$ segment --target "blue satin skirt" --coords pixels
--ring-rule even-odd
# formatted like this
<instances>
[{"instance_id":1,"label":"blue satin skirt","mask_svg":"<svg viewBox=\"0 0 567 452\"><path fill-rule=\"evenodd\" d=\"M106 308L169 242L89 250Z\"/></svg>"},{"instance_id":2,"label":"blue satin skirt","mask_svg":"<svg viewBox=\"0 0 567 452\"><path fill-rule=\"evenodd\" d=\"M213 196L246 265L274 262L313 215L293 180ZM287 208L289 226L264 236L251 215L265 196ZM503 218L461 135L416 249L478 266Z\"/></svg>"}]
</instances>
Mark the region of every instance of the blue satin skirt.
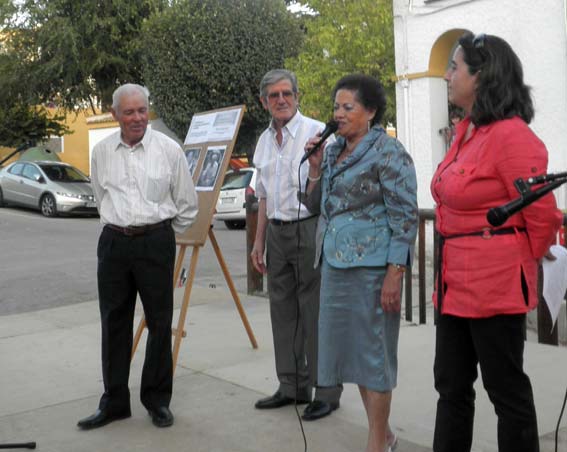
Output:
<instances>
[{"instance_id":1,"label":"blue satin skirt","mask_svg":"<svg viewBox=\"0 0 567 452\"><path fill-rule=\"evenodd\" d=\"M318 355L318 386L332 386L345 383L353 383L378 392L389 392L397 385L397 351L400 323L400 313L387 313L383 311L380 302L380 294L386 271L384 267L363 267L343 269L333 268L323 257L322 266Z\"/></svg>"}]
</instances>

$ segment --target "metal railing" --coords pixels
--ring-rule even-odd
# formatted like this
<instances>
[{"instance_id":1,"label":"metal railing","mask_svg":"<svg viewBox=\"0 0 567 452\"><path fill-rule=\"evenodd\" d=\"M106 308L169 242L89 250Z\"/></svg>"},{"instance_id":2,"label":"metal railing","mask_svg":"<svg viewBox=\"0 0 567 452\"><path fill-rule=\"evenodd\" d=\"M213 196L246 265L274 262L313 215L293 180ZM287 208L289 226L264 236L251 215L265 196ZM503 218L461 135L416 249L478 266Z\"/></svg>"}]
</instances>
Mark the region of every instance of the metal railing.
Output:
<instances>
[{"instance_id":1,"label":"metal railing","mask_svg":"<svg viewBox=\"0 0 567 452\"><path fill-rule=\"evenodd\" d=\"M435 231L435 214L433 209L420 209L417 244L417 259L413 262L414 268L417 260L418 298L419 325L427 323L427 303L431 300L427 300L427 287L434 287L434 279L437 272L438 235ZM543 297L543 271L539 265L538 278L537 334L539 343L558 345L558 322L553 325L552 319ZM413 271L406 273L404 288L404 297L405 317L406 321L413 322ZM433 246L433 257L432 261L433 271L430 276L432 278L429 282L426 265L426 244L428 243L426 235L426 222L432 222ZM563 230L566 231L567 221L567 215L563 216ZM437 311L431 310L436 321Z\"/></svg>"},{"instance_id":2,"label":"metal railing","mask_svg":"<svg viewBox=\"0 0 567 452\"><path fill-rule=\"evenodd\" d=\"M417 255L418 301L419 324L425 324L427 321L426 306L427 308L427 286L426 247L427 243L426 230L426 222L431 221L433 226L432 230L434 231L435 214L433 209L419 209L419 218L417 242ZM411 271L406 272L404 287L404 297L405 317L406 321L413 322L413 267ZM431 283L431 287L433 287L434 277L437 271L437 234L433 231L433 269ZM416 265L416 259L412 265Z\"/></svg>"},{"instance_id":3,"label":"metal railing","mask_svg":"<svg viewBox=\"0 0 567 452\"><path fill-rule=\"evenodd\" d=\"M413 296L416 291L418 301L417 305L418 317L417 323L426 325L428 309L432 314L433 321L436 321L437 311L432 308L431 297L428 293L434 286L434 279L437 272L438 235L435 231L435 213L433 209L419 209L419 217L418 234L416 246L416 253L417 259L414 259L412 271L407 271L404 280L403 301L405 321L414 322L414 313ZM543 280L541 267L538 276L538 293L539 301L537 309L537 324L538 342L553 345L558 345L557 322L552 330L552 320L542 295L543 289ZM255 235L257 220L257 203L251 202L247 204L248 282L248 294L258 295L263 293L263 278L252 266L250 262L250 253ZM427 223L431 223L430 227L433 238L427 238ZM564 215L563 228L566 229L567 221L567 215ZM427 267L428 253L431 258L431 264ZM427 246L433 244L429 254L427 250ZM417 275L417 288L414 287L414 281Z\"/></svg>"}]
</instances>

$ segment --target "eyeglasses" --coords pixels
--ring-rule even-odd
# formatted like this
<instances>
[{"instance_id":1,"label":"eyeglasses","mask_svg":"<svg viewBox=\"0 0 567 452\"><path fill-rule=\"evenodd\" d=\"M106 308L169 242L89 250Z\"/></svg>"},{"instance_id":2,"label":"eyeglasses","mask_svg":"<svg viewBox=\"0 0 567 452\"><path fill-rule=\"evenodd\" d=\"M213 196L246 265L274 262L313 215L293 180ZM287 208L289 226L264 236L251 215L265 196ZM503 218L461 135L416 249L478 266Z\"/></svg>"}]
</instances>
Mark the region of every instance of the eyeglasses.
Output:
<instances>
[{"instance_id":1,"label":"eyeglasses","mask_svg":"<svg viewBox=\"0 0 567 452\"><path fill-rule=\"evenodd\" d=\"M473 47L477 52L481 58L483 63L487 58L487 52L485 48L485 44L487 38L485 33L479 33L473 38L472 43Z\"/></svg>"},{"instance_id":2,"label":"eyeglasses","mask_svg":"<svg viewBox=\"0 0 567 452\"><path fill-rule=\"evenodd\" d=\"M271 101L275 101L279 100L282 95L285 100L287 100L291 99L294 95L295 94L291 91L287 90L279 92L272 92L267 95L267 98Z\"/></svg>"}]
</instances>

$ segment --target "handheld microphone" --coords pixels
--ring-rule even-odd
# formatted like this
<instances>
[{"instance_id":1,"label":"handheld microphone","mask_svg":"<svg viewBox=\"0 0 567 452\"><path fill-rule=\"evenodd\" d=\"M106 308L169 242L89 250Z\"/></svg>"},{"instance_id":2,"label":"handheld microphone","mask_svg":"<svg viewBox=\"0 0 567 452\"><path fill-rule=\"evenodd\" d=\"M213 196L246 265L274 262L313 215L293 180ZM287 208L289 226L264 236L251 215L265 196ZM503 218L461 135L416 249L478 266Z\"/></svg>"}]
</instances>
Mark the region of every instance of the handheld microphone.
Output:
<instances>
[{"instance_id":1,"label":"handheld microphone","mask_svg":"<svg viewBox=\"0 0 567 452\"><path fill-rule=\"evenodd\" d=\"M522 196L506 204L490 209L487 213L487 220L491 225L496 227L505 223L508 218L554 189L563 184L564 181L560 180L549 183L548 184L533 191L528 192Z\"/></svg>"},{"instance_id":2,"label":"handheld microphone","mask_svg":"<svg viewBox=\"0 0 567 452\"><path fill-rule=\"evenodd\" d=\"M492 226L496 227L500 226L507 221L509 217L516 213L535 199L529 202L526 201L526 198L521 197L501 206L495 207L488 210L487 216L487 220Z\"/></svg>"},{"instance_id":3,"label":"handheld microphone","mask_svg":"<svg viewBox=\"0 0 567 452\"><path fill-rule=\"evenodd\" d=\"M320 137L320 139L311 150L310 150L301 158L300 165L304 163L326 140L326 139L338 129L338 124L335 120L330 120L326 125Z\"/></svg>"}]
</instances>

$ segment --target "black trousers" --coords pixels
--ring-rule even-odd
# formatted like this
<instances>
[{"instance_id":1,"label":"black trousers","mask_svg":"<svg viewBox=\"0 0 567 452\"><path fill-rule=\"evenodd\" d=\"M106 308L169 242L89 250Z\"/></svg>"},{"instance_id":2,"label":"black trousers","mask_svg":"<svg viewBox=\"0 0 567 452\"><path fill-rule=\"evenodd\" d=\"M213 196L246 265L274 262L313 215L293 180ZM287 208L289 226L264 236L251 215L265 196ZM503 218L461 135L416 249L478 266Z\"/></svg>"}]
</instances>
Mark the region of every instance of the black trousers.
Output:
<instances>
[{"instance_id":1,"label":"black trousers","mask_svg":"<svg viewBox=\"0 0 567 452\"><path fill-rule=\"evenodd\" d=\"M434 367L435 388L439 392L433 447L434 452L470 452L472 444L475 394L473 384L477 377L477 365L480 364L483 383L498 416L498 442L499 452L539 452L539 445L536 414L530 380L523 370L524 330L525 315L502 315L481 319L468 319L442 314L438 319L436 331L436 353Z\"/></svg>"},{"instance_id":2,"label":"black trousers","mask_svg":"<svg viewBox=\"0 0 567 452\"><path fill-rule=\"evenodd\" d=\"M128 386L133 335L133 322L136 299L139 292L143 307L148 333L141 385L141 401L147 409L169 405L171 399L173 370L172 365L171 329L173 306L173 277L175 254L175 236L172 227L168 225L139 236L127 236L106 226L102 231L98 245L98 286L102 331L102 369L104 385L104 392L98 408L118 413L130 410L130 396Z\"/></svg>"}]
</instances>

